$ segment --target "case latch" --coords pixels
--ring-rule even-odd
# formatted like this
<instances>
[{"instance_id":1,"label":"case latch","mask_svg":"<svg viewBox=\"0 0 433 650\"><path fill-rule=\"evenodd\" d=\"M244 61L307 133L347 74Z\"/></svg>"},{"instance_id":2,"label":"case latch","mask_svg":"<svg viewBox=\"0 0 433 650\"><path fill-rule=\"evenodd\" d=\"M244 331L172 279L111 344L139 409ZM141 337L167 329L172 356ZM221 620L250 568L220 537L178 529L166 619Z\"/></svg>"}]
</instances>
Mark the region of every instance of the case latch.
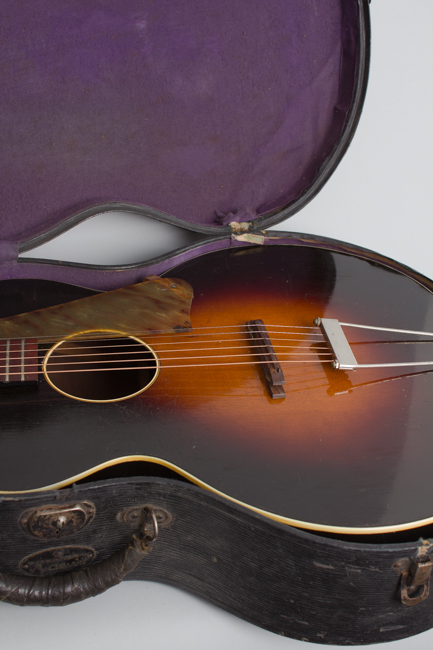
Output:
<instances>
[{"instance_id":1,"label":"case latch","mask_svg":"<svg viewBox=\"0 0 433 650\"><path fill-rule=\"evenodd\" d=\"M413 559L406 558L395 563L393 567L401 573L400 595L402 604L409 606L415 606L427 599L430 591L430 581L433 568L433 563L428 553L432 546L429 542L425 541L422 547L418 550L417 557Z\"/></svg>"},{"instance_id":2,"label":"case latch","mask_svg":"<svg viewBox=\"0 0 433 650\"><path fill-rule=\"evenodd\" d=\"M43 539L63 537L76 533L89 523L93 518L95 511L93 504L88 502L82 502L74 504L66 504L50 505L43 507L26 510L21 516L20 523L23 528L26 532Z\"/></svg>"}]
</instances>

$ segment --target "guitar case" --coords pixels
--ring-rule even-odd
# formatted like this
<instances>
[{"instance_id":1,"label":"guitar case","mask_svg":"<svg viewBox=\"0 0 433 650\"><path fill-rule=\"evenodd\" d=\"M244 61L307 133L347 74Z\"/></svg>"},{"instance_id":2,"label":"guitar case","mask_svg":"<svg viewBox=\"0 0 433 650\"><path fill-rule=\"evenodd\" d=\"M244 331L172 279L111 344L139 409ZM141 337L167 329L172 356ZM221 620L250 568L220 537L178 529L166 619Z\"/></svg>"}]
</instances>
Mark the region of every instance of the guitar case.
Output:
<instances>
[{"instance_id":1,"label":"guitar case","mask_svg":"<svg viewBox=\"0 0 433 650\"><path fill-rule=\"evenodd\" d=\"M177 277L185 270L204 263L207 280L217 286L230 257L252 269L262 255L304 254L305 296L312 278L330 301L340 262L353 259L365 269L383 268L430 293L433 283L383 256L336 241L267 230L302 209L324 186L347 150L360 117L368 78L370 32L367 0L266 0L173 1L109 0L105 2L5 0L1 7L4 89L2 93L2 168L0 265L2 318L56 304L88 295L130 286L150 276ZM429 629L433 624L433 611L429 597L431 533L428 517L418 512L416 489L403 520L420 524L391 526L383 513L396 505L379 501L376 514L357 527L351 520L335 527L321 505L317 525L306 525L297 503L316 501L308 485L299 484L290 521L270 516L265 506L250 507L248 499L228 498L223 489L209 489L174 467L146 462L102 463L99 469L49 488L55 481L32 483L33 470L43 455L57 463L53 449L38 436L43 421L61 437L71 459L77 449L66 396L59 411L46 402L27 416L21 408L8 415L16 392L28 390L33 405L39 388L3 387L1 399L1 457L0 600L18 605L66 605L99 593L123 580L154 580L184 589L256 625L283 636L324 644L358 645L397 640ZM18 257L88 218L112 211L132 212L189 230L197 234L195 243L141 264L100 266ZM268 481L264 459L255 469L255 490ZM87 439L97 438L94 419L80 424ZM229 267L224 282L237 282L236 267ZM275 267L266 289L270 296L279 271ZM26 445L32 449L26 464L19 461ZM187 451L188 432L178 426ZM18 438L18 447L8 456L9 446ZM272 389L272 377L264 382L264 391ZM118 403L128 419L127 401ZM38 292L43 302L31 302Z\"/></svg>"}]
</instances>

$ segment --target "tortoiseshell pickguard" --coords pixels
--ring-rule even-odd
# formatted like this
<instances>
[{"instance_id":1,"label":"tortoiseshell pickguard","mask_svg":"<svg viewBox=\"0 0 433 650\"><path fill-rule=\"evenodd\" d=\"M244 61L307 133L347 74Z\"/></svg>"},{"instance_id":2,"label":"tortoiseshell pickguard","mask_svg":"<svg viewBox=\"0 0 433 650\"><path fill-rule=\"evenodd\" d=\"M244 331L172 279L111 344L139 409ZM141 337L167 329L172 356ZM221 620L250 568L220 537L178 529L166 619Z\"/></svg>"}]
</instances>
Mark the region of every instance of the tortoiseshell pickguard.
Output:
<instances>
[{"instance_id":1,"label":"tortoiseshell pickguard","mask_svg":"<svg viewBox=\"0 0 433 650\"><path fill-rule=\"evenodd\" d=\"M47 337L62 338L88 330L107 331L113 330L127 333L134 332L142 335L161 330L177 331L191 328L190 313L193 291L189 283L183 280L150 276L142 282L128 287L94 295L67 303L6 318L0 319L0 338L9 339L28 338L47 339Z\"/></svg>"}]
</instances>

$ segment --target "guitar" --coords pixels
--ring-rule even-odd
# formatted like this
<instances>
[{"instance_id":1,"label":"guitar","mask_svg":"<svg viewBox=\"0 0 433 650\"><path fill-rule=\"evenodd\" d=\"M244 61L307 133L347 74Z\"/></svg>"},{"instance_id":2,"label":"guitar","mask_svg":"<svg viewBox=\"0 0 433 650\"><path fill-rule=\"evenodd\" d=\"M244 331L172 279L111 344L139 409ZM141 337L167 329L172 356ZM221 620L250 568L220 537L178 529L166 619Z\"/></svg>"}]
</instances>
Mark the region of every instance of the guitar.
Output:
<instances>
[{"instance_id":1,"label":"guitar","mask_svg":"<svg viewBox=\"0 0 433 650\"><path fill-rule=\"evenodd\" d=\"M112 474L151 473L186 479L278 521L308 529L340 533L367 534L408 529L433 521L431 468L433 405L433 302L430 281L394 263L359 251L349 254L323 245L272 245L223 250L197 257L169 271L168 278L151 278L132 287L104 293L42 280L10 280L2 282L1 367L0 491L6 494L59 487Z\"/></svg>"}]
</instances>

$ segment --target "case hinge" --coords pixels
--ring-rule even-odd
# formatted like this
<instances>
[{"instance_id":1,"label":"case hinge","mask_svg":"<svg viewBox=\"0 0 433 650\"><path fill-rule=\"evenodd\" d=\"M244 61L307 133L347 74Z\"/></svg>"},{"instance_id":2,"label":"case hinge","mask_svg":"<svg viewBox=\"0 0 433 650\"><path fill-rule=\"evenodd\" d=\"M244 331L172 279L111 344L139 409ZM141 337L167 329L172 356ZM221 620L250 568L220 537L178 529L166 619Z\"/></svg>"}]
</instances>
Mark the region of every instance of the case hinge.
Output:
<instances>
[{"instance_id":1,"label":"case hinge","mask_svg":"<svg viewBox=\"0 0 433 650\"><path fill-rule=\"evenodd\" d=\"M263 245L265 238L265 231L251 231L251 222L236 222L234 221L229 223L232 233L231 237L233 240L255 244Z\"/></svg>"}]
</instances>

